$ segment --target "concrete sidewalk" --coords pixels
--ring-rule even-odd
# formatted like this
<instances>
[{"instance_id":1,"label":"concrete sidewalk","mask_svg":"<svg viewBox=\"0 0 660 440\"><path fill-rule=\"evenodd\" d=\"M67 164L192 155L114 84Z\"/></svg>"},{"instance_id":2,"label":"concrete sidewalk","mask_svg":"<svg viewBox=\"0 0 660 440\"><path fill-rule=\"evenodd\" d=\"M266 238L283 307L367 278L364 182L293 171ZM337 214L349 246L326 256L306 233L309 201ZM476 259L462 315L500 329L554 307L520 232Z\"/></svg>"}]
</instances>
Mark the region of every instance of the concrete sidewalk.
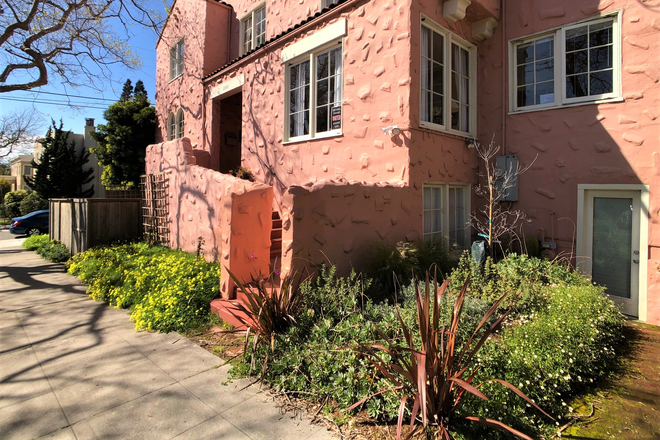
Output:
<instances>
[{"instance_id":1,"label":"concrete sidewalk","mask_svg":"<svg viewBox=\"0 0 660 440\"><path fill-rule=\"evenodd\" d=\"M113 309L86 296L84 287L77 279L66 274L60 265L55 265L20 247L21 239L0 243L0 439L54 438L59 439L299 439L328 439L334 437L324 428L310 424L308 420L280 411L268 396L245 379L228 383L228 367L219 359L176 333L165 334L136 332L125 311Z\"/></svg>"}]
</instances>

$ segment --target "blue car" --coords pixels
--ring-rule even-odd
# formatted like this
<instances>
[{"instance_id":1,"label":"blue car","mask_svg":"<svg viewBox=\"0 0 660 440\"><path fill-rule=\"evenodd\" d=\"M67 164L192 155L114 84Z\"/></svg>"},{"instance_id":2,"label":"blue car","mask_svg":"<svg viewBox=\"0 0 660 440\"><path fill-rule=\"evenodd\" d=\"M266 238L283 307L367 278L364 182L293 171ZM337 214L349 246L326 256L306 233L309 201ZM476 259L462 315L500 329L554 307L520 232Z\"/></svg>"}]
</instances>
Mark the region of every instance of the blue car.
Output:
<instances>
[{"instance_id":1,"label":"blue car","mask_svg":"<svg viewBox=\"0 0 660 440\"><path fill-rule=\"evenodd\" d=\"M48 233L49 229L49 210L40 210L28 214L24 216L12 219L12 223L9 229L11 234L22 235L40 235L38 234Z\"/></svg>"}]
</instances>

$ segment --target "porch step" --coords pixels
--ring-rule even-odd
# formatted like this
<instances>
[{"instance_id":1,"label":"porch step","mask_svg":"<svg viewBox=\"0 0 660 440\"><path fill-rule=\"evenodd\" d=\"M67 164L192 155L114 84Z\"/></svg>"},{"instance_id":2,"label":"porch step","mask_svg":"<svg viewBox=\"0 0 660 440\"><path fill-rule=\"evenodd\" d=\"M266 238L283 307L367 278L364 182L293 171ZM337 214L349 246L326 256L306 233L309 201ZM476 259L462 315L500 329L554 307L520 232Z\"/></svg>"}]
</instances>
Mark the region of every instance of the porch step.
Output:
<instances>
[{"instance_id":1,"label":"porch step","mask_svg":"<svg viewBox=\"0 0 660 440\"><path fill-rule=\"evenodd\" d=\"M282 221L277 211L272 211L272 225L270 238L271 242L270 254L271 262L276 259L279 260L281 259L282 249ZM271 270L276 270L272 264L271 265Z\"/></svg>"},{"instance_id":2,"label":"porch step","mask_svg":"<svg viewBox=\"0 0 660 440\"><path fill-rule=\"evenodd\" d=\"M242 318L246 318L246 315L235 306L242 302L238 300L229 300L221 298L211 301L211 312L218 315L223 321L233 326L238 330L245 330L246 326L235 316L236 315Z\"/></svg>"}]
</instances>

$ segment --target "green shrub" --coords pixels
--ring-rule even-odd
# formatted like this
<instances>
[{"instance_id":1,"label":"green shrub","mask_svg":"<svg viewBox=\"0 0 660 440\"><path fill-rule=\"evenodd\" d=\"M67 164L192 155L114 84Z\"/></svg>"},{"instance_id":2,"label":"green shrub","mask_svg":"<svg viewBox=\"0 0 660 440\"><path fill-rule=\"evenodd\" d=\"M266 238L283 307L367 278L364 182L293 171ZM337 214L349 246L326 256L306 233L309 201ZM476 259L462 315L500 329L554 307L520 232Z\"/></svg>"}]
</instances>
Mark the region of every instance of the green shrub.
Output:
<instances>
[{"instance_id":1,"label":"green shrub","mask_svg":"<svg viewBox=\"0 0 660 440\"><path fill-rule=\"evenodd\" d=\"M374 281L372 287L367 293L376 303L385 300L391 300L397 291L412 284L413 276L421 280L427 271L432 275L436 274L444 279L456 264L451 252L443 241L422 240L415 242L400 242L396 244L380 243L373 246L367 257L364 269L365 275Z\"/></svg>"},{"instance_id":2,"label":"green shrub","mask_svg":"<svg viewBox=\"0 0 660 440\"><path fill-rule=\"evenodd\" d=\"M56 240L50 240L48 235L37 235L26 238L22 245L26 250L34 250L39 255L52 262L59 263L66 262L71 256L70 252L63 244Z\"/></svg>"},{"instance_id":3,"label":"green shrub","mask_svg":"<svg viewBox=\"0 0 660 440\"><path fill-rule=\"evenodd\" d=\"M26 190L18 190L7 193L4 200L5 204L6 213L9 218L13 218L21 216L20 204L23 200L28 194Z\"/></svg>"},{"instance_id":4,"label":"green shrub","mask_svg":"<svg viewBox=\"0 0 660 440\"><path fill-rule=\"evenodd\" d=\"M567 400L593 383L608 376L618 365L617 351L622 339L623 317L616 307L603 293L602 289L569 268L560 264L526 257L512 256L496 264L489 262L482 272L472 270L465 257L454 274L459 276L475 273L463 306L462 322L456 335L459 350L492 304L491 298L497 293L511 292L514 298L509 305L517 307L502 329L487 341L478 355L481 367L474 383L493 378L505 380L520 388L546 411L563 422L570 412ZM385 303L375 304L364 296L360 276L354 273L345 278L337 277L334 268L323 268L318 278L300 287L306 292L307 310L287 333L276 338L274 352L270 354L264 379L277 389L283 389L319 400L332 399L342 410L375 392L393 386L365 357L357 356L350 347L384 342L375 329L379 329L395 343L403 341L403 334L394 307ZM481 389L490 399L485 405L477 398L466 400L460 416L476 415L496 419L538 437L555 429L547 419L502 387L487 384ZM400 400L392 395L378 395L364 404L370 416L382 420L397 418ZM417 313L411 287L398 292L402 319L411 332L416 333ZM456 438L498 438L498 433L457 425ZM456 296L449 294L444 296L440 309L440 320L448 324ZM240 364L233 369L235 374L261 374L261 362ZM255 355L257 361L264 361L267 350L262 348ZM370 280L364 279L365 290Z\"/></svg>"},{"instance_id":5,"label":"green shrub","mask_svg":"<svg viewBox=\"0 0 660 440\"><path fill-rule=\"evenodd\" d=\"M49 209L49 204L48 200L43 199L36 191L32 191L20 202L20 211L21 215L25 215L35 211Z\"/></svg>"},{"instance_id":6,"label":"green shrub","mask_svg":"<svg viewBox=\"0 0 660 440\"><path fill-rule=\"evenodd\" d=\"M69 264L69 273L77 276L88 285L88 294L94 299L104 301L118 308L132 308L131 317L138 329L165 331L183 331L201 325L207 318L211 300L218 296L219 288L220 266L179 250L172 250L162 246L152 246L146 243L134 243L92 249L74 256Z\"/></svg>"},{"instance_id":7,"label":"green shrub","mask_svg":"<svg viewBox=\"0 0 660 440\"><path fill-rule=\"evenodd\" d=\"M567 404L569 398L578 394L591 384L610 375L617 370L624 319L616 306L604 295L601 287L587 285L547 287L547 302L544 307L523 316L503 329L499 338L490 340L481 354L482 368L478 374L482 377L499 377L517 386L546 410L558 418L561 423L572 410ZM495 386L486 385L483 390L491 399L487 406L472 398L470 411L479 415L497 418L515 427L535 427L540 434L547 426L535 412L514 399L513 395Z\"/></svg>"},{"instance_id":8,"label":"green shrub","mask_svg":"<svg viewBox=\"0 0 660 440\"><path fill-rule=\"evenodd\" d=\"M48 235L42 235L34 235L27 238L23 241L22 245L25 249L30 250L35 250L43 246L50 241Z\"/></svg>"},{"instance_id":9,"label":"green shrub","mask_svg":"<svg viewBox=\"0 0 660 440\"><path fill-rule=\"evenodd\" d=\"M590 281L563 261L551 261L522 255L510 254L505 258L496 263L489 257L482 268L474 265L469 252L465 252L459 261L458 266L451 272L450 277L452 281L449 287L451 291L458 291L469 274L470 279L468 295L492 302L507 292L507 297L503 306L510 306L514 308L514 312L522 312L542 307L545 300L543 288L550 285L557 285L590 286Z\"/></svg>"}]
</instances>

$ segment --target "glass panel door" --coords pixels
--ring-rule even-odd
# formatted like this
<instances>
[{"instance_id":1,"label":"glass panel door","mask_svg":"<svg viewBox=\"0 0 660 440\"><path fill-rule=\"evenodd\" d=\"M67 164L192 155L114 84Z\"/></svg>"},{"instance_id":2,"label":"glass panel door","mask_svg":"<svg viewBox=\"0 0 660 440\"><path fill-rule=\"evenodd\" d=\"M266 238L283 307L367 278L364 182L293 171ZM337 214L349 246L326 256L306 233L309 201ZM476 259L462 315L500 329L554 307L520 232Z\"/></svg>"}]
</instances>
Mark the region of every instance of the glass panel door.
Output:
<instances>
[{"instance_id":1,"label":"glass panel door","mask_svg":"<svg viewBox=\"0 0 660 440\"><path fill-rule=\"evenodd\" d=\"M594 282L607 287L607 294L625 298L631 298L631 267L633 251L632 247L633 211L633 198L619 198L593 197L593 220L592 277Z\"/></svg>"}]
</instances>

